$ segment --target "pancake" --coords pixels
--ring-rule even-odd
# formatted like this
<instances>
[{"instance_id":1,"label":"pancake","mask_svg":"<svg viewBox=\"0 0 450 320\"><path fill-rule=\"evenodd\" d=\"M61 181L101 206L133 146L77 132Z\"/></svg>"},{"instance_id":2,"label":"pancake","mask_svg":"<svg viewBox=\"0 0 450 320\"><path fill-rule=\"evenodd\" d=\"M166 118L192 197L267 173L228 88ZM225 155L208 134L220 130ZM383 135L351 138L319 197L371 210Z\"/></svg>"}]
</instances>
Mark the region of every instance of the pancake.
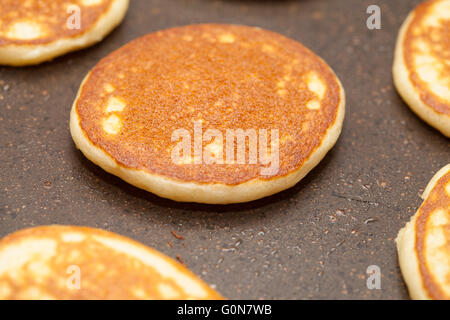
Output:
<instances>
[{"instance_id":1,"label":"pancake","mask_svg":"<svg viewBox=\"0 0 450 320\"><path fill-rule=\"evenodd\" d=\"M21 300L50 299L66 300L105 299L221 299L220 295L210 288L183 266L157 251L130 239L107 231L85 227L52 225L36 227L19 231L0 240L0 299L17 299Z\"/></svg>"},{"instance_id":2,"label":"pancake","mask_svg":"<svg viewBox=\"0 0 450 320\"><path fill-rule=\"evenodd\" d=\"M337 77L325 62L298 42L275 33L252 27L229 25L206 24L188 26L159 31L133 41L101 60L84 79L72 108L70 122L71 133L77 147L92 161L107 171L138 187L164 197L178 201L220 204L244 202L262 198L293 186L318 164L338 138L343 123L345 102L344 91ZM187 137L188 147L174 159L180 142L175 135L180 129ZM240 129L248 133L240 142L228 133ZM208 137L207 133L216 130L220 135ZM255 153L256 139L259 144Z\"/></svg>"},{"instance_id":3,"label":"pancake","mask_svg":"<svg viewBox=\"0 0 450 320\"><path fill-rule=\"evenodd\" d=\"M437 173L428 184L423 195L424 201L416 213L403 229L401 229L396 240L401 270L409 289L410 294L413 299L450 299L450 163Z\"/></svg>"},{"instance_id":4,"label":"pancake","mask_svg":"<svg viewBox=\"0 0 450 320\"><path fill-rule=\"evenodd\" d=\"M401 28L397 41L393 71L395 86L400 94L413 111L429 124L442 132L445 136L450 137L450 0L431 0L420 4L408 17Z\"/></svg>"},{"instance_id":5,"label":"pancake","mask_svg":"<svg viewBox=\"0 0 450 320\"><path fill-rule=\"evenodd\" d=\"M123 19L128 8L129 0L2 0L0 8L0 64L18 66L37 64L72 51L89 46L101 40L117 26Z\"/></svg>"}]
</instances>

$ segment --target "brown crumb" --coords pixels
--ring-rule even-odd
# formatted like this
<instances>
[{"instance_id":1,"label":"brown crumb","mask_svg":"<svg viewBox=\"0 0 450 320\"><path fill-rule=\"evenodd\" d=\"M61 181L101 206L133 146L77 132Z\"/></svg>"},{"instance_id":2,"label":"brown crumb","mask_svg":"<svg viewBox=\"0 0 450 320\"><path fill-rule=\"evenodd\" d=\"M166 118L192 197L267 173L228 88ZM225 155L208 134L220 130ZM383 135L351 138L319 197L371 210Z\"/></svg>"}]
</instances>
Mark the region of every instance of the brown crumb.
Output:
<instances>
[{"instance_id":1,"label":"brown crumb","mask_svg":"<svg viewBox=\"0 0 450 320\"><path fill-rule=\"evenodd\" d=\"M184 237L178 234L174 231L171 231L171 234L176 238L180 240L184 240Z\"/></svg>"},{"instance_id":2,"label":"brown crumb","mask_svg":"<svg viewBox=\"0 0 450 320\"><path fill-rule=\"evenodd\" d=\"M176 258L181 264L185 265L184 261L181 259L180 255L176 255Z\"/></svg>"},{"instance_id":3,"label":"brown crumb","mask_svg":"<svg viewBox=\"0 0 450 320\"><path fill-rule=\"evenodd\" d=\"M167 242L168 246L172 248L173 247L173 243L170 241Z\"/></svg>"}]
</instances>

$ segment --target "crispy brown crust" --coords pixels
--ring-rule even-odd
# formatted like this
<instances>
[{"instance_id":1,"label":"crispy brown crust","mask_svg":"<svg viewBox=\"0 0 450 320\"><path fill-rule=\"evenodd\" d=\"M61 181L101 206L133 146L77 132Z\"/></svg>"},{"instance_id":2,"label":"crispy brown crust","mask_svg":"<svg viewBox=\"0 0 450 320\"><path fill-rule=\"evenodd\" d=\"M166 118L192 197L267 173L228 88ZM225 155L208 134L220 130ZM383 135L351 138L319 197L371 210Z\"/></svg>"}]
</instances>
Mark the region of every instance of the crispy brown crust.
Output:
<instances>
[{"instance_id":1,"label":"crispy brown crust","mask_svg":"<svg viewBox=\"0 0 450 320\"><path fill-rule=\"evenodd\" d=\"M80 118L80 126L90 141L110 155L121 165L128 168L138 169L180 180L202 183L220 183L235 185L255 178L268 179L286 175L298 169L321 143L327 131L335 122L341 100L340 85L332 70L312 52L297 42L275 33L251 27L209 24L189 26L160 31L135 40L101 60L92 71L83 86L76 104L76 110ZM257 164L233 165L173 165L169 148L175 144L170 141L173 130L184 128L191 132L192 137L193 120L203 118L203 133L210 127L224 132L228 129L280 129L280 169L276 175L270 178L261 176L260 171L264 165ZM127 106L120 114L124 123L121 131L116 137L105 134L100 124L105 115L104 108L110 96L120 96L127 102ZM327 88L319 110L308 110L305 103L317 97L306 88L305 76L311 71L315 71L324 82ZM220 43L219 38L223 35L233 34L234 43ZM285 81L283 95L278 95L278 84L287 74L290 81ZM115 89L113 93L105 94L103 85L111 83Z\"/></svg>"},{"instance_id":2,"label":"crispy brown crust","mask_svg":"<svg viewBox=\"0 0 450 320\"><path fill-rule=\"evenodd\" d=\"M421 25L421 23L429 13L430 8L435 4L436 0L429 0L419 5L414 11L414 16L409 25L404 38L403 44L404 50L403 49L404 58L409 74L409 78L413 85L419 93L421 100L427 105L437 112L443 114L450 115L450 107L449 103L433 93L428 89L426 84L421 80L414 67L413 63L414 55L417 51L413 44L414 40L419 38L430 45L433 49L433 55L445 60L449 60L450 44L450 19L446 20L440 28L430 27L426 29L416 27ZM433 39L432 34L440 33L440 39L439 44L443 47L439 49L433 46L437 42ZM450 65L447 64L442 72L446 77L450 77ZM413 34L417 30L418 34Z\"/></svg>"},{"instance_id":3,"label":"crispy brown crust","mask_svg":"<svg viewBox=\"0 0 450 320\"><path fill-rule=\"evenodd\" d=\"M89 31L104 13L108 11L114 0L103 0L101 4L93 6L83 6L79 0L54 0L44 3L39 0L25 0L21 1L13 0L2 0L0 11L0 46L15 45L31 45L46 44L60 39L77 37ZM23 19L31 19L38 22L47 28L48 34L44 37L37 39L24 40L18 39L11 39L2 35L12 23L22 20ZM72 13L67 13L67 5L75 4L80 7L81 22L80 29L71 29L67 28L67 21ZM30 4L25 6L26 2Z\"/></svg>"},{"instance_id":4,"label":"crispy brown crust","mask_svg":"<svg viewBox=\"0 0 450 320\"><path fill-rule=\"evenodd\" d=\"M183 290L177 282L170 278L163 278L158 272L141 261L126 254L115 251L99 244L93 237L98 236L122 241L150 251L168 261L167 257L158 252L128 238L106 231L87 227L69 226L41 226L16 232L0 240L0 249L19 243L27 239L51 239L57 243L57 255L52 258L47 266L52 271L50 276L44 283L41 277L36 277L32 273L26 274L24 279L17 279L17 273L14 275L6 273L0 276L0 285L7 285L11 290L8 300L21 299L20 293L29 288L35 288L58 299L82 300L87 299L134 299L139 298L130 290L135 287L146 291L146 298L157 299L164 299L159 290L157 284L163 283L169 286L181 294ZM81 290L69 290L64 282L68 277L67 268L72 265L76 265L81 269L82 285ZM63 240L64 233L80 233L86 238L82 241L70 243ZM198 279L197 281L207 293L206 299L223 299L220 295ZM191 277L195 277L188 269L170 259L171 265L179 272ZM34 261L30 256L26 268ZM180 295L179 299L191 298ZM65 280L61 286L61 279Z\"/></svg>"},{"instance_id":5,"label":"crispy brown crust","mask_svg":"<svg viewBox=\"0 0 450 320\"><path fill-rule=\"evenodd\" d=\"M425 243L427 234L427 230L426 225L431 215L436 209L449 207L450 203L450 196L446 193L445 188L446 184L450 183L450 171L440 178L430 193L421 206L418 211L418 216L416 222L416 244L415 246L418 257L420 271L422 276L424 287L432 299L443 299L448 300L450 297L443 292L439 284L433 276L427 265L426 258L426 247ZM447 245L450 245L450 225L447 225L446 232Z\"/></svg>"}]
</instances>

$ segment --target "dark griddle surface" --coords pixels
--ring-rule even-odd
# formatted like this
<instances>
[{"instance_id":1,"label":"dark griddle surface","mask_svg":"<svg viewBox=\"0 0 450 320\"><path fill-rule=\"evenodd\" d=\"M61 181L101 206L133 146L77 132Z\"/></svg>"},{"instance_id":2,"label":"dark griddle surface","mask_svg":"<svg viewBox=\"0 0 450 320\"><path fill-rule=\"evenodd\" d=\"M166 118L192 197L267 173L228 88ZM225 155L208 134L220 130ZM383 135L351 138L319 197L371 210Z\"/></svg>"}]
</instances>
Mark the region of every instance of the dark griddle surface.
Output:
<instances>
[{"instance_id":1,"label":"dark griddle surface","mask_svg":"<svg viewBox=\"0 0 450 320\"><path fill-rule=\"evenodd\" d=\"M0 67L0 237L26 227L50 224L73 224L103 228L125 235L157 249L174 258L179 255L189 268L229 298L282 298L293 299L326 298L398 299L409 298L398 267L394 240L398 231L421 204L419 195L435 172L450 161L449 141L414 115L398 96L391 81L391 67L397 30L407 14L419 0L369 0L307 0L291 1L133 0L125 22L99 45L73 53L36 67L18 68ZM347 113L342 134L337 144L317 168L295 187L272 197L243 205L215 206L178 203L162 199L133 187L93 165L74 146L68 129L69 112L81 80L99 59L134 38L163 28L202 22L234 23L260 26L300 41L324 58L334 69L342 81L347 93ZM366 29L366 9L372 3L382 7L382 30ZM382 270L382 290L366 289L366 267L377 264ZM170 231L175 231L184 237L184 241L175 238Z\"/></svg>"}]
</instances>

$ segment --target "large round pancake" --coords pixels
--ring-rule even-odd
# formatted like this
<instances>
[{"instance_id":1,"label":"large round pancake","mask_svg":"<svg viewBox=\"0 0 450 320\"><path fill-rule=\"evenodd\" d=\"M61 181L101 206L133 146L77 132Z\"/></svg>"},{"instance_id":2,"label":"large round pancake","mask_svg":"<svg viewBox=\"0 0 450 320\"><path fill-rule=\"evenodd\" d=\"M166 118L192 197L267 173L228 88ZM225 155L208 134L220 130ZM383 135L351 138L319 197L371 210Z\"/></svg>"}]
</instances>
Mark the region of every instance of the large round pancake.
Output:
<instances>
[{"instance_id":1,"label":"large round pancake","mask_svg":"<svg viewBox=\"0 0 450 320\"><path fill-rule=\"evenodd\" d=\"M72 108L70 122L71 134L78 148L92 161L107 171L134 185L164 197L178 201L225 204L249 201L265 197L293 186L315 166L335 143L340 133L344 116L345 96L339 80L325 62L299 43L275 33L252 27L229 25L204 24L187 26L160 31L133 41L101 60L84 79ZM261 170L267 166L261 163L195 164L192 157L183 163L172 161L171 154L174 144L171 140L172 133L182 127L193 134L194 121L202 121L203 133L209 128L224 132L228 129L279 129L279 170L271 175L262 175ZM203 141L203 150L211 147Z\"/></svg>"},{"instance_id":2,"label":"large round pancake","mask_svg":"<svg viewBox=\"0 0 450 320\"><path fill-rule=\"evenodd\" d=\"M157 251L130 239L107 231L85 227L52 225L25 229L9 235L0 241L0 299L171 299L222 299L220 295L210 288L183 266Z\"/></svg>"},{"instance_id":3,"label":"large round pancake","mask_svg":"<svg viewBox=\"0 0 450 320\"><path fill-rule=\"evenodd\" d=\"M397 41L393 71L395 86L400 94L414 112L431 125L450 138L450 0L430 0L421 4L410 14L401 27Z\"/></svg>"},{"instance_id":4,"label":"large round pancake","mask_svg":"<svg viewBox=\"0 0 450 320\"><path fill-rule=\"evenodd\" d=\"M416 213L403 229L401 229L396 240L401 270L409 289L410 294L413 299L450 299L450 163L435 174L427 186L423 194L424 201Z\"/></svg>"},{"instance_id":5,"label":"large round pancake","mask_svg":"<svg viewBox=\"0 0 450 320\"><path fill-rule=\"evenodd\" d=\"M25 0L21 1L13 0L2 0L0 8L0 64L19 66L37 64L74 50L86 47L101 40L122 21L128 8L129 0ZM79 11L73 10L75 5ZM76 19L78 14L80 19Z\"/></svg>"}]
</instances>

